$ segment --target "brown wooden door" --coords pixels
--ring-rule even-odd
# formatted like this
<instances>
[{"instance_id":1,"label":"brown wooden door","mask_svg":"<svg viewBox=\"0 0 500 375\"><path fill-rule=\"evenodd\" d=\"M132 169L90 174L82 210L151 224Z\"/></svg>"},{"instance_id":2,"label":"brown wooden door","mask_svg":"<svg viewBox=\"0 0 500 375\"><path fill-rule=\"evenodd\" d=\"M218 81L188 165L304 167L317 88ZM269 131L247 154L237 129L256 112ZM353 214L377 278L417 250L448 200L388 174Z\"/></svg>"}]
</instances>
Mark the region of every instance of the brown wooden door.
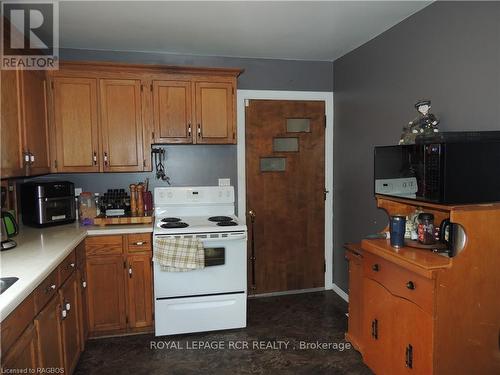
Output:
<instances>
[{"instance_id":1,"label":"brown wooden door","mask_svg":"<svg viewBox=\"0 0 500 375\"><path fill-rule=\"evenodd\" d=\"M37 339L36 331L33 324L30 324L21 336L17 340L6 355L2 355L2 373L34 373L38 366ZM15 369L19 371L25 371L23 372L8 372L7 369L11 371ZM31 372L27 369L31 369L34 371Z\"/></svg>"},{"instance_id":2,"label":"brown wooden door","mask_svg":"<svg viewBox=\"0 0 500 375\"><path fill-rule=\"evenodd\" d=\"M394 374L419 374L423 375L432 374L432 355L433 351L432 326L432 317L415 304L403 298L394 297L394 306L395 318L393 321L393 333L392 358Z\"/></svg>"},{"instance_id":3,"label":"brown wooden door","mask_svg":"<svg viewBox=\"0 0 500 375\"><path fill-rule=\"evenodd\" d=\"M101 122L102 146L103 170L107 172L142 171L145 164L143 156L143 129L141 95L141 81L132 79L100 79L100 100Z\"/></svg>"},{"instance_id":4,"label":"brown wooden door","mask_svg":"<svg viewBox=\"0 0 500 375\"><path fill-rule=\"evenodd\" d=\"M80 334L79 329L80 325L79 321L78 294L78 288L76 276L76 272L73 273L64 284L59 291L60 301L63 310L66 311L65 315L62 320L62 335L64 359L64 366L67 373L72 373L77 363L81 351L80 348Z\"/></svg>"},{"instance_id":5,"label":"brown wooden door","mask_svg":"<svg viewBox=\"0 0 500 375\"><path fill-rule=\"evenodd\" d=\"M236 143L234 104L234 84L230 82L195 82L196 134L196 143L205 144L219 144Z\"/></svg>"},{"instance_id":6,"label":"brown wooden door","mask_svg":"<svg viewBox=\"0 0 500 375\"><path fill-rule=\"evenodd\" d=\"M393 296L381 285L377 282L368 278L364 278L363 287L363 334L364 338L363 343L363 358L366 364L377 374L393 374L392 359L393 341L392 337L393 331L393 318L398 319L398 316L393 315Z\"/></svg>"},{"instance_id":7,"label":"brown wooden door","mask_svg":"<svg viewBox=\"0 0 500 375\"><path fill-rule=\"evenodd\" d=\"M255 264L250 259L249 268L249 292L261 293L324 287L324 190L325 184L324 161L324 134L325 108L323 102L305 101L288 101L250 100L246 110L246 175L247 209L255 213L255 223L249 223L250 233L249 254L252 254L252 243L255 251ZM309 128L302 132L295 132L296 128L287 126L287 119L306 119ZM279 143L274 149L273 144L278 137L288 139L278 139Z\"/></svg>"},{"instance_id":8,"label":"brown wooden door","mask_svg":"<svg viewBox=\"0 0 500 375\"><path fill-rule=\"evenodd\" d=\"M120 330L126 328L125 282L124 261L122 255L102 255L104 256L87 257L87 273L88 303L89 325L89 334L95 333Z\"/></svg>"},{"instance_id":9,"label":"brown wooden door","mask_svg":"<svg viewBox=\"0 0 500 375\"><path fill-rule=\"evenodd\" d=\"M192 85L191 81L162 80L160 81L153 81L153 115L155 138L155 142L160 143L193 143L192 110Z\"/></svg>"},{"instance_id":10,"label":"brown wooden door","mask_svg":"<svg viewBox=\"0 0 500 375\"><path fill-rule=\"evenodd\" d=\"M46 78L45 71L36 71L24 70L21 75L22 79L22 99L24 139L25 149L30 153L29 174L32 175L45 174L50 172L50 162L48 136L48 116L47 105Z\"/></svg>"},{"instance_id":11,"label":"brown wooden door","mask_svg":"<svg viewBox=\"0 0 500 375\"><path fill-rule=\"evenodd\" d=\"M69 78L56 76L53 80L53 101L57 156L57 172L99 172L99 147L97 93L97 79L73 77Z\"/></svg>"},{"instance_id":12,"label":"brown wooden door","mask_svg":"<svg viewBox=\"0 0 500 375\"><path fill-rule=\"evenodd\" d=\"M39 367L46 368L60 368L64 367L63 356L61 322L62 324L61 317L62 308L59 300L59 296L56 294L35 319L34 323L37 331L38 343Z\"/></svg>"},{"instance_id":13,"label":"brown wooden door","mask_svg":"<svg viewBox=\"0 0 500 375\"><path fill-rule=\"evenodd\" d=\"M21 176L25 175L23 155L22 133L21 112L21 94L20 71L8 70L2 70L1 73L1 136L1 178Z\"/></svg>"},{"instance_id":14,"label":"brown wooden door","mask_svg":"<svg viewBox=\"0 0 500 375\"><path fill-rule=\"evenodd\" d=\"M152 325L152 277L151 254L138 254L127 256L128 274L128 306L129 328L147 327Z\"/></svg>"}]
</instances>

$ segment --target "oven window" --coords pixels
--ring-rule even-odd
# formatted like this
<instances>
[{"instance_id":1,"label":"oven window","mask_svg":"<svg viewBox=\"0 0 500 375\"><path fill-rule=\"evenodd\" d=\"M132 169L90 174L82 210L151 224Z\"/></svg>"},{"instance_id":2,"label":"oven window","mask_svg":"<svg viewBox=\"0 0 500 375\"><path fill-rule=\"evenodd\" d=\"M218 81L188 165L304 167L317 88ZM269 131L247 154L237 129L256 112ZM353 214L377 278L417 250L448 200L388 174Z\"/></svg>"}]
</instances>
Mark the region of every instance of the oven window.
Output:
<instances>
[{"instance_id":1,"label":"oven window","mask_svg":"<svg viewBox=\"0 0 500 375\"><path fill-rule=\"evenodd\" d=\"M56 220L67 219L71 218L72 213L71 202L70 200L64 199L59 200L53 199L55 200L47 200L44 205L45 211L45 217L47 221Z\"/></svg>"},{"instance_id":2,"label":"oven window","mask_svg":"<svg viewBox=\"0 0 500 375\"><path fill-rule=\"evenodd\" d=\"M205 248L205 267L221 265L225 265L225 248L221 247L217 247L215 248Z\"/></svg>"}]
</instances>

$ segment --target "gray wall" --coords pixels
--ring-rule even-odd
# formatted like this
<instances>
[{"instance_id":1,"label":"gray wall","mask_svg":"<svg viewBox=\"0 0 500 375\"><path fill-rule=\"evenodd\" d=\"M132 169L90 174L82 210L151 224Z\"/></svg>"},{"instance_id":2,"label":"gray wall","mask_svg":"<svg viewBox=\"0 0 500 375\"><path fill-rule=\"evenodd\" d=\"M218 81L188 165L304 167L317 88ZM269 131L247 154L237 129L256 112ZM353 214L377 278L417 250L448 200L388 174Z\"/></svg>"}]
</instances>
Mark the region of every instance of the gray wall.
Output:
<instances>
[{"instance_id":1,"label":"gray wall","mask_svg":"<svg viewBox=\"0 0 500 375\"><path fill-rule=\"evenodd\" d=\"M432 110L441 120L440 128L444 131L479 130L500 130L500 2L436 2L376 38L334 62L335 91L334 170L335 193L334 198L335 219L334 230L334 282L347 291L347 267L344 257L343 243L358 241L365 235L379 231L387 224L387 217L383 211L377 209L373 193L373 149L375 145L394 144L398 142L402 127L416 115L413 105L419 97L432 99Z\"/></svg>"},{"instance_id":2,"label":"gray wall","mask_svg":"<svg viewBox=\"0 0 500 375\"><path fill-rule=\"evenodd\" d=\"M246 69L238 80L238 89L277 90L333 91L333 64L329 62L259 59L200 56L182 55L177 54L112 51L100 51L69 49L61 49L61 60L109 61L135 63L214 67L234 67ZM216 185L219 178L229 177L236 188L237 180L236 145L170 145L165 147L167 153L166 168L171 180L172 186L205 185ZM70 180L86 191L102 192L109 188L125 188L131 183L150 178L150 187L167 186L165 182L156 181L154 173L105 173L83 174L61 174L42 177L45 178Z\"/></svg>"}]
</instances>

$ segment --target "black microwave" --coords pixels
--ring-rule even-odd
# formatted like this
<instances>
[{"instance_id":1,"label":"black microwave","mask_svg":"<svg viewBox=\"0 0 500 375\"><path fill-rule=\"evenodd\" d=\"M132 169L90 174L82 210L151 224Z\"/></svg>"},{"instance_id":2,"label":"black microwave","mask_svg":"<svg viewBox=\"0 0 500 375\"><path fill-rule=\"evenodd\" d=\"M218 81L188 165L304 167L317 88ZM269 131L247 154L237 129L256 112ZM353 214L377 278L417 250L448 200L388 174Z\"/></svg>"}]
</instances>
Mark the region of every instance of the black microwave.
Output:
<instances>
[{"instance_id":1,"label":"black microwave","mask_svg":"<svg viewBox=\"0 0 500 375\"><path fill-rule=\"evenodd\" d=\"M463 142L459 141L408 145L381 146L375 147L375 162L374 171L375 193L445 204L457 204L482 203L500 201L500 140L489 141Z\"/></svg>"}]
</instances>

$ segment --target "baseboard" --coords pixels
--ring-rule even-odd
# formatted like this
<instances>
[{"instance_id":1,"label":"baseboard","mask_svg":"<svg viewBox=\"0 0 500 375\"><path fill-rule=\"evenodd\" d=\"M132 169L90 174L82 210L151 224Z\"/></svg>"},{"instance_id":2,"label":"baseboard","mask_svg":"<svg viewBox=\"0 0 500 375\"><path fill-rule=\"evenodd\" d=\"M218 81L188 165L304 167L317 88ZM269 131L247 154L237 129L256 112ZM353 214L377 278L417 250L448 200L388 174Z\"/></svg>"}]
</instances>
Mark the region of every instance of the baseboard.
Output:
<instances>
[{"instance_id":1,"label":"baseboard","mask_svg":"<svg viewBox=\"0 0 500 375\"><path fill-rule=\"evenodd\" d=\"M326 289L321 287L320 288L316 288L304 289L287 291L279 292L261 293L263 294L248 295L248 298L253 298L270 297L288 295L294 294L298 294L323 291Z\"/></svg>"},{"instance_id":2,"label":"baseboard","mask_svg":"<svg viewBox=\"0 0 500 375\"><path fill-rule=\"evenodd\" d=\"M347 302L349 302L349 297L347 293L345 292L338 286L334 283L333 282L332 289L333 291L343 299Z\"/></svg>"}]
</instances>

